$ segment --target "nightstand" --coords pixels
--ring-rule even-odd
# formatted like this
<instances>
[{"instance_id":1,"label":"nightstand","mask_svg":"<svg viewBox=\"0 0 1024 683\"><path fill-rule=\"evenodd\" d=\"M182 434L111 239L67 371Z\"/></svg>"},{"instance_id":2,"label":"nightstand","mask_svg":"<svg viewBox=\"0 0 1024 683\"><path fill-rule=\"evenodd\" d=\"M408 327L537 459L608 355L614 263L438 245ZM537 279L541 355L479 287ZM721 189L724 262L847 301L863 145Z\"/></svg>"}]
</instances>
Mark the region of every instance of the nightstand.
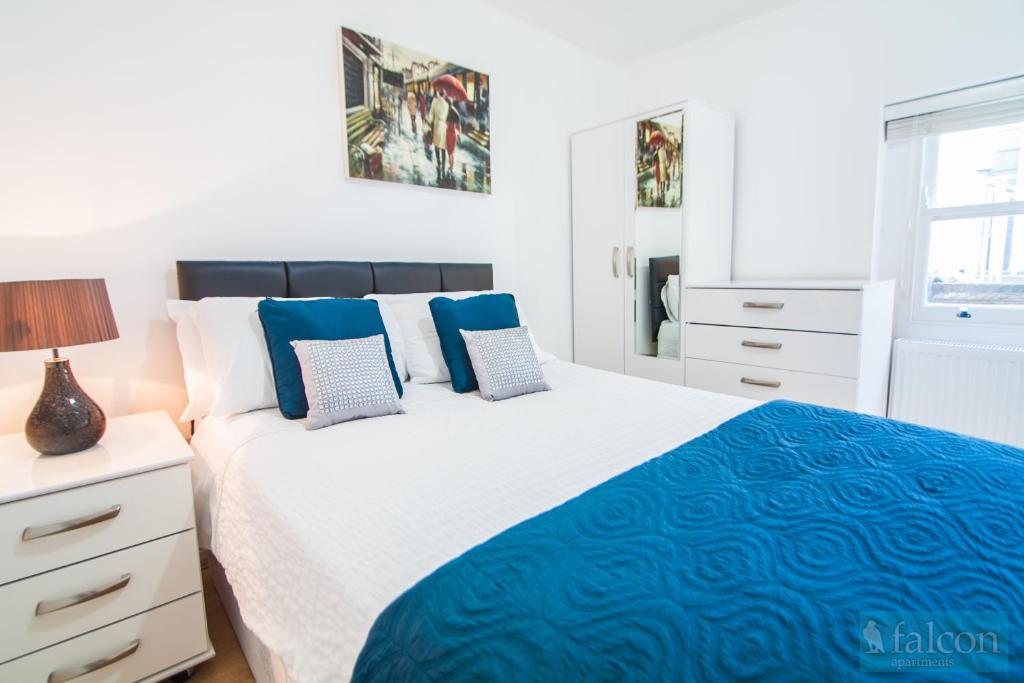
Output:
<instances>
[{"instance_id":1,"label":"nightstand","mask_svg":"<svg viewBox=\"0 0 1024 683\"><path fill-rule=\"evenodd\" d=\"M0 437L0 615L0 682L124 681L158 681L192 667L215 655L208 639L195 527L189 462L194 455L167 413L153 412L109 419L106 435L97 446L71 455L39 456L19 433Z\"/></svg>"}]
</instances>

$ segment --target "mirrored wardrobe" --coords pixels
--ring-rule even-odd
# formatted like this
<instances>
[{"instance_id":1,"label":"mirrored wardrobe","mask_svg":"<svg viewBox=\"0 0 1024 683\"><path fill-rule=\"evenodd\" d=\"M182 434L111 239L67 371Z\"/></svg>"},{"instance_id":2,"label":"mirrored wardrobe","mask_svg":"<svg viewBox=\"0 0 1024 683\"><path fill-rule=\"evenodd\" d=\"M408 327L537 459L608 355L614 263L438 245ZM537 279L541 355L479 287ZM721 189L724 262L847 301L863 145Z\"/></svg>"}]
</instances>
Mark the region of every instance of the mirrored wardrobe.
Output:
<instances>
[{"instance_id":1,"label":"mirrored wardrobe","mask_svg":"<svg viewBox=\"0 0 1024 683\"><path fill-rule=\"evenodd\" d=\"M700 103L689 101L578 133L572 139L574 361L584 365L676 383L684 383L684 327L683 291L688 283L730 280L731 273L734 125L732 117Z\"/></svg>"}]
</instances>

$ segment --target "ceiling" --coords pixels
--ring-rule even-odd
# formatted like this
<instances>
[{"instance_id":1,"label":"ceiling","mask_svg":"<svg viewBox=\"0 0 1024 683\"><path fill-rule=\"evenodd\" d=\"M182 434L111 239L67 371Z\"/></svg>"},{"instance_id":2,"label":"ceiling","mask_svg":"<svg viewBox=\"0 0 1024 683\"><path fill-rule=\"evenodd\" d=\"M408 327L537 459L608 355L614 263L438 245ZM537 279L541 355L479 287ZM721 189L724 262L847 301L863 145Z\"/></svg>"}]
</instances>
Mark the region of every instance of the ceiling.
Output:
<instances>
[{"instance_id":1,"label":"ceiling","mask_svg":"<svg viewBox=\"0 0 1024 683\"><path fill-rule=\"evenodd\" d=\"M769 12L795 0L645 0L641 2L630 2L626 0L482 0L491 5L613 62L626 65L721 28Z\"/></svg>"}]
</instances>

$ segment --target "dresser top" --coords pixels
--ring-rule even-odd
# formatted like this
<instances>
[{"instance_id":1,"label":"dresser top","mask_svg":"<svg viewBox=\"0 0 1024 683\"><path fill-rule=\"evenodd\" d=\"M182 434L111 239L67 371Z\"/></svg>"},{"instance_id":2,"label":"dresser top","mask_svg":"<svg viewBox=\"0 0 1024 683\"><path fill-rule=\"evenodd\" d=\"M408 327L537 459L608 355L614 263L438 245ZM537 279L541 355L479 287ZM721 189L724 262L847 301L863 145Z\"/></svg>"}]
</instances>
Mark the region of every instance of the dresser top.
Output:
<instances>
[{"instance_id":1,"label":"dresser top","mask_svg":"<svg viewBox=\"0 0 1024 683\"><path fill-rule=\"evenodd\" d=\"M738 280L687 284L686 288L697 289L775 289L840 290L862 290L872 286L882 284L889 281L850 279L778 279L774 280Z\"/></svg>"},{"instance_id":2,"label":"dresser top","mask_svg":"<svg viewBox=\"0 0 1024 683\"><path fill-rule=\"evenodd\" d=\"M74 454L51 456L41 455L31 448L21 433L0 436L0 504L185 463L195 456L176 426L164 411L155 411L108 419L106 433L96 446Z\"/></svg>"}]
</instances>

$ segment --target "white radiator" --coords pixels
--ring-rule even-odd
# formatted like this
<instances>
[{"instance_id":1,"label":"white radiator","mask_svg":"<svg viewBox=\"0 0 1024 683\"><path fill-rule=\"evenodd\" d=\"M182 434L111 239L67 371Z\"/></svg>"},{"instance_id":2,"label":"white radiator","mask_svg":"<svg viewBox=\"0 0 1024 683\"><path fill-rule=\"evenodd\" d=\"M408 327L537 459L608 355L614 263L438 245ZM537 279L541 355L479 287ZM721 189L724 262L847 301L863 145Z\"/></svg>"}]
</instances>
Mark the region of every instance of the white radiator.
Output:
<instances>
[{"instance_id":1,"label":"white radiator","mask_svg":"<svg viewBox=\"0 0 1024 683\"><path fill-rule=\"evenodd\" d=\"M888 416L897 419L1024 447L1024 348L1003 347L903 339L896 339Z\"/></svg>"}]
</instances>

